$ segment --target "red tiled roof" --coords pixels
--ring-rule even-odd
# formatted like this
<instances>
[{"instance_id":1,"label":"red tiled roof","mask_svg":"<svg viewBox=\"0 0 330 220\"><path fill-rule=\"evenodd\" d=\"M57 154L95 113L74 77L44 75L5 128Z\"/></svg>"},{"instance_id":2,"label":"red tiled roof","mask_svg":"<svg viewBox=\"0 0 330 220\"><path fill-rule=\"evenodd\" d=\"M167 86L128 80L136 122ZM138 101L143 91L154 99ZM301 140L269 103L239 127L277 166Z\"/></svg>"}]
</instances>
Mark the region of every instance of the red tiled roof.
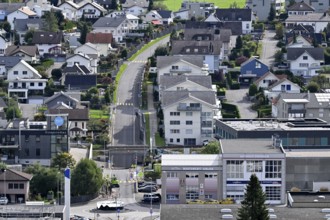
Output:
<instances>
[{"instance_id":1,"label":"red tiled roof","mask_svg":"<svg viewBox=\"0 0 330 220\"><path fill-rule=\"evenodd\" d=\"M111 33L88 33L86 38L86 42L94 43L97 44L97 43L106 44L112 43L113 39L113 37Z\"/></svg>"}]
</instances>

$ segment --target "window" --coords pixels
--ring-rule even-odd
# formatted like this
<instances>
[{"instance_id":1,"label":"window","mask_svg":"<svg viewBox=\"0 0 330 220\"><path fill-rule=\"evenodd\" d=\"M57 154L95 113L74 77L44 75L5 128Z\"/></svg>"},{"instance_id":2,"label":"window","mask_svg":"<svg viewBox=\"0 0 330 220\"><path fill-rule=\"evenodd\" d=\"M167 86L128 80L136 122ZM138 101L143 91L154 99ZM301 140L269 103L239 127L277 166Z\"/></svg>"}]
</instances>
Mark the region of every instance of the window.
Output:
<instances>
[{"instance_id":1,"label":"window","mask_svg":"<svg viewBox=\"0 0 330 220\"><path fill-rule=\"evenodd\" d=\"M307 63L299 63L299 67L308 67L310 65Z\"/></svg>"},{"instance_id":2,"label":"window","mask_svg":"<svg viewBox=\"0 0 330 220\"><path fill-rule=\"evenodd\" d=\"M76 123L75 121L75 127L79 126L78 125L77 121Z\"/></svg>"},{"instance_id":3,"label":"window","mask_svg":"<svg viewBox=\"0 0 330 220\"><path fill-rule=\"evenodd\" d=\"M228 160L227 163L227 178L242 178L244 177L243 162L244 161L238 160Z\"/></svg>"},{"instance_id":4,"label":"window","mask_svg":"<svg viewBox=\"0 0 330 220\"><path fill-rule=\"evenodd\" d=\"M25 152L26 156L29 156L29 149L25 149Z\"/></svg>"},{"instance_id":5,"label":"window","mask_svg":"<svg viewBox=\"0 0 330 220\"><path fill-rule=\"evenodd\" d=\"M186 129L186 134L193 134L193 129Z\"/></svg>"},{"instance_id":6,"label":"window","mask_svg":"<svg viewBox=\"0 0 330 220\"><path fill-rule=\"evenodd\" d=\"M323 113L319 113L319 117L322 117L320 118L324 117L324 114Z\"/></svg>"},{"instance_id":7,"label":"window","mask_svg":"<svg viewBox=\"0 0 330 220\"><path fill-rule=\"evenodd\" d=\"M180 143L180 138L177 138L177 143Z\"/></svg>"},{"instance_id":8,"label":"window","mask_svg":"<svg viewBox=\"0 0 330 220\"><path fill-rule=\"evenodd\" d=\"M180 125L180 121L170 121L170 125Z\"/></svg>"},{"instance_id":9,"label":"window","mask_svg":"<svg viewBox=\"0 0 330 220\"><path fill-rule=\"evenodd\" d=\"M196 139L194 138L185 138L184 141L184 145L192 146L196 145Z\"/></svg>"},{"instance_id":10,"label":"window","mask_svg":"<svg viewBox=\"0 0 330 220\"><path fill-rule=\"evenodd\" d=\"M36 151L36 156L40 156L40 148L37 148Z\"/></svg>"},{"instance_id":11,"label":"window","mask_svg":"<svg viewBox=\"0 0 330 220\"><path fill-rule=\"evenodd\" d=\"M212 121L202 121L202 122L201 126L204 127L212 127Z\"/></svg>"},{"instance_id":12,"label":"window","mask_svg":"<svg viewBox=\"0 0 330 220\"><path fill-rule=\"evenodd\" d=\"M247 172L261 172L263 171L262 166L262 161L247 161Z\"/></svg>"},{"instance_id":13,"label":"window","mask_svg":"<svg viewBox=\"0 0 330 220\"><path fill-rule=\"evenodd\" d=\"M186 116L193 116L193 112L186 112Z\"/></svg>"},{"instance_id":14,"label":"window","mask_svg":"<svg viewBox=\"0 0 330 220\"><path fill-rule=\"evenodd\" d=\"M14 73L14 75L18 75L18 71L14 71L13 75Z\"/></svg>"},{"instance_id":15,"label":"window","mask_svg":"<svg viewBox=\"0 0 330 220\"><path fill-rule=\"evenodd\" d=\"M40 142L40 135L37 135L36 138L36 142Z\"/></svg>"},{"instance_id":16,"label":"window","mask_svg":"<svg viewBox=\"0 0 330 220\"><path fill-rule=\"evenodd\" d=\"M193 123L193 121L186 121L186 125L192 125Z\"/></svg>"},{"instance_id":17,"label":"window","mask_svg":"<svg viewBox=\"0 0 330 220\"><path fill-rule=\"evenodd\" d=\"M308 56L303 56L303 60L308 60Z\"/></svg>"},{"instance_id":18,"label":"window","mask_svg":"<svg viewBox=\"0 0 330 220\"><path fill-rule=\"evenodd\" d=\"M280 161L274 160L276 161L266 161L266 163L265 170L266 168L265 177L268 178L281 178L281 165L282 165L281 161Z\"/></svg>"},{"instance_id":19,"label":"window","mask_svg":"<svg viewBox=\"0 0 330 220\"><path fill-rule=\"evenodd\" d=\"M167 200L179 200L179 195L177 194L167 194L166 197Z\"/></svg>"},{"instance_id":20,"label":"window","mask_svg":"<svg viewBox=\"0 0 330 220\"><path fill-rule=\"evenodd\" d=\"M32 87L34 87L34 82L31 82L30 85Z\"/></svg>"},{"instance_id":21,"label":"window","mask_svg":"<svg viewBox=\"0 0 330 220\"><path fill-rule=\"evenodd\" d=\"M198 178L199 177L198 173L186 173L186 178Z\"/></svg>"},{"instance_id":22,"label":"window","mask_svg":"<svg viewBox=\"0 0 330 220\"><path fill-rule=\"evenodd\" d=\"M167 172L167 178L177 178L178 177L178 173L176 172Z\"/></svg>"},{"instance_id":23,"label":"window","mask_svg":"<svg viewBox=\"0 0 330 220\"><path fill-rule=\"evenodd\" d=\"M173 71L174 70L178 70L178 66L172 66Z\"/></svg>"},{"instance_id":24,"label":"window","mask_svg":"<svg viewBox=\"0 0 330 220\"><path fill-rule=\"evenodd\" d=\"M40 81L38 84L39 87L42 87L43 85L42 81L41 83Z\"/></svg>"},{"instance_id":25,"label":"window","mask_svg":"<svg viewBox=\"0 0 330 220\"><path fill-rule=\"evenodd\" d=\"M205 178L217 178L218 176L218 174L216 173L205 173Z\"/></svg>"},{"instance_id":26,"label":"window","mask_svg":"<svg viewBox=\"0 0 330 220\"><path fill-rule=\"evenodd\" d=\"M29 135L25 135L25 141L28 142L29 140Z\"/></svg>"},{"instance_id":27,"label":"window","mask_svg":"<svg viewBox=\"0 0 330 220\"><path fill-rule=\"evenodd\" d=\"M205 199L212 199L213 197L213 195L211 194L205 194Z\"/></svg>"},{"instance_id":28,"label":"window","mask_svg":"<svg viewBox=\"0 0 330 220\"><path fill-rule=\"evenodd\" d=\"M13 184L11 183L9 183L8 186L9 189L13 189Z\"/></svg>"},{"instance_id":29,"label":"window","mask_svg":"<svg viewBox=\"0 0 330 220\"><path fill-rule=\"evenodd\" d=\"M180 112L170 112L170 116L180 116Z\"/></svg>"},{"instance_id":30,"label":"window","mask_svg":"<svg viewBox=\"0 0 330 220\"><path fill-rule=\"evenodd\" d=\"M27 75L27 71L23 71L23 73L22 71L23 75Z\"/></svg>"},{"instance_id":31,"label":"window","mask_svg":"<svg viewBox=\"0 0 330 220\"><path fill-rule=\"evenodd\" d=\"M200 107L200 103L190 103L190 105L188 106L196 108Z\"/></svg>"},{"instance_id":32,"label":"window","mask_svg":"<svg viewBox=\"0 0 330 220\"><path fill-rule=\"evenodd\" d=\"M250 24L246 24L246 29L249 29L250 28Z\"/></svg>"},{"instance_id":33,"label":"window","mask_svg":"<svg viewBox=\"0 0 330 220\"><path fill-rule=\"evenodd\" d=\"M173 138L170 138L170 143L173 143Z\"/></svg>"},{"instance_id":34,"label":"window","mask_svg":"<svg viewBox=\"0 0 330 220\"><path fill-rule=\"evenodd\" d=\"M266 196L267 199L265 200L281 200L281 187L279 186L266 186L265 190Z\"/></svg>"},{"instance_id":35,"label":"window","mask_svg":"<svg viewBox=\"0 0 330 220\"><path fill-rule=\"evenodd\" d=\"M191 200L198 199L199 197L199 190L198 186L186 186L186 198L187 200Z\"/></svg>"},{"instance_id":36,"label":"window","mask_svg":"<svg viewBox=\"0 0 330 220\"><path fill-rule=\"evenodd\" d=\"M242 186L233 186L227 185L227 193L228 191L233 192L244 192L244 188L246 187Z\"/></svg>"},{"instance_id":37,"label":"window","mask_svg":"<svg viewBox=\"0 0 330 220\"><path fill-rule=\"evenodd\" d=\"M180 130L178 129L170 129L170 133L175 134L176 133L180 133Z\"/></svg>"},{"instance_id":38,"label":"window","mask_svg":"<svg viewBox=\"0 0 330 220\"><path fill-rule=\"evenodd\" d=\"M257 62L255 64L255 68L261 68L261 63Z\"/></svg>"}]
</instances>

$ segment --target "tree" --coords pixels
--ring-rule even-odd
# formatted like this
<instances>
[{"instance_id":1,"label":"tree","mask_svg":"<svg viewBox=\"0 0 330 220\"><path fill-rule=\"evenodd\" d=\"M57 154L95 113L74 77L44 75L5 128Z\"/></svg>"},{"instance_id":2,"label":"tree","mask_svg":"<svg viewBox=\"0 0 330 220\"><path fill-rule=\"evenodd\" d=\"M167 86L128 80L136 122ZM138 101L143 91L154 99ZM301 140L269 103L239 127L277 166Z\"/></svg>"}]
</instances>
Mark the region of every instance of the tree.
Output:
<instances>
[{"instance_id":1,"label":"tree","mask_svg":"<svg viewBox=\"0 0 330 220\"><path fill-rule=\"evenodd\" d=\"M249 92L249 96L253 96L257 94L258 90L257 86L255 85L257 84L252 83L254 84L250 85L249 90L248 94Z\"/></svg>"},{"instance_id":2,"label":"tree","mask_svg":"<svg viewBox=\"0 0 330 220\"><path fill-rule=\"evenodd\" d=\"M111 0L111 2L110 9L117 10L118 10L118 4L117 0Z\"/></svg>"},{"instance_id":3,"label":"tree","mask_svg":"<svg viewBox=\"0 0 330 220\"><path fill-rule=\"evenodd\" d=\"M274 20L276 15L276 11L273 2L270 7L270 11L268 17L268 21L273 21Z\"/></svg>"},{"instance_id":4,"label":"tree","mask_svg":"<svg viewBox=\"0 0 330 220\"><path fill-rule=\"evenodd\" d=\"M154 5L153 4L153 0L149 0L148 11L154 10L153 9Z\"/></svg>"},{"instance_id":5,"label":"tree","mask_svg":"<svg viewBox=\"0 0 330 220\"><path fill-rule=\"evenodd\" d=\"M315 93L319 91L320 89L320 87L316 82L312 81L307 85L307 90L312 93Z\"/></svg>"},{"instance_id":6,"label":"tree","mask_svg":"<svg viewBox=\"0 0 330 220\"><path fill-rule=\"evenodd\" d=\"M321 89L324 89L328 87L328 78L327 80L326 76L322 75L316 75L318 76L313 76L311 80L313 82L317 83ZM325 67L325 66L320 70L322 71L328 69L329 69L329 67Z\"/></svg>"},{"instance_id":7,"label":"tree","mask_svg":"<svg viewBox=\"0 0 330 220\"><path fill-rule=\"evenodd\" d=\"M126 58L127 58L128 53L126 48L124 48L121 52L121 58L125 59Z\"/></svg>"},{"instance_id":8,"label":"tree","mask_svg":"<svg viewBox=\"0 0 330 220\"><path fill-rule=\"evenodd\" d=\"M108 87L105 91L104 97L106 104L107 104L111 103L110 88Z\"/></svg>"},{"instance_id":9,"label":"tree","mask_svg":"<svg viewBox=\"0 0 330 220\"><path fill-rule=\"evenodd\" d=\"M51 71L51 75L53 79L58 80L62 77L62 70L60 69L54 69Z\"/></svg>"},{"instance_id":10,"label":"tree","mask_svg":"<svg viewBox=\"0 0 330 220\"><path fill-rule=\"evenodd\" d=\"M234 2L230 4L229 8L239 8L237 3L235 0Z\"/></svg>"},{"instance_id":11,"label":"tree","mask_svg":"<svg viewBox=\"0 0 330 220\"><path fill-rule=\"evenodd\" d=\"M283 61L283 54L281 50L277 50L275 53L274 58L275 58L275 62L278 63L282 63Z\"/></svg>"},{"instance_id":12,"label":"tree","mask_svg":"<svg viewBox=\"0 0 330 220\"><path fill-rule=\"evenodd\" d=\"M9 120L16 118L21 118L22 115L20 109L16 106L11 106L7 108L6 109L6 119Z\"/></svg>"},{"instance_id":13,"label":"tree","mask_svg":"<svg viewBox=\"0 0 330 220\"><path fill-rule=\"evenodd\" d=\"M56 10L54 14L57 20L58 25L59 27L62 23L63 22L65 21L64 15L63 15L62 11L58 10L57 12Z\"/></svg>"},{"instance_id":14,"label":"tree","mask_svg":"<svg viewBox=\"0 0 330 220\"><path fill-rule=\"evenodd\" d=\"M241 36L239 35L236 39L236 43L235 48L239 50L240 49L243 47L243 42Z\"/></svg>"},{"instance_id":15,"label":"tree","mask_svg":"<svg viewBox=\"0 0 330 220\"><path fill-rule=\"evenodd\" d=\"M86 40L87 34L89 30L87 23L84 23L81 30L81 35L79 39L79 41L81 44L85 44Z\"/></svg>"},{"instance_id":16,"label":"tree","mask_svg":"<svg viewBox=\"0 0 330 220\"><path fill-rule=\"evenodd\" d=\"M3 25L1 25L4 30L8 33L11 31L11 26L9 22L7 21L6 21L1 24Z\"/></svg>"},{"instance_id":17,"label":"tree","mask_svg":"<svg viewBox=\"0 0 330 220\"><path fill-rule=\"evenodd\" d=\"M241 220L269 220L269 215L265 204L266 196L264 192L256 175L252 173L249 183L247 184L246 191L244 197L245 197L243 201L241 203L241 207L238 211L238 219Z\"/></svg>"},{"instance_id":18,"label":"tree","mask_svg":"<svg viewBox=\"0 0 330 220\"><path fill-rule=\"evenodd\" d=\"M52 159L52 161L51 166L60 170L64 169L68 167L72 169L75 166L76 162L75 160L70 153L66 152L62 152L58 154Z\"/></svg>"},{"instance_id":19,"label":"tree","mask_svg":"<svg viewBox=\"0 0 330 220\"><path fill-rule=\"evenodd\" d=\"M202 148L201 153L204 154L219 154L219 142L217 141L213 141L211 142L210 142L205 146Z\"/></svg>"},{"instance_id":20,"label":"tree","mask_svg":"<svg viewBox=\"0 0 330 220\"><path fill-rule=\"evenodd\" d=\"M27 31L24 37L24 41L29 45L32 45L32 41L35 30L34 29L30 29L32 30Z\"/></svg>"},{"instance_id":21,"label":"tree","mask_svg":"<svg viewBox=\"0 0 330 220\"><path fill-rule=\"evenodd\" d=\"M45 31L56 32L59 30L57 17L56 17L54 12L50 11L48 11L44 13L44 18L43 27Z\"/></svg>"},{"instance_id":22,"label":"tree","mask_svg":"<svg viewBox=\"0 0 330 220\"><path fill-rule=\"evenodd\" d=\"M98 192L100 189L103 183L103 178L101 169L97 167L96 163L92 160L87 159L83 159L78 162L78 163L72 173L71 180L71 184L72 194L75 195L92 195Z\"/></svg>"},{"instance_id":23,"label":"tree","mask_svg":"<svg viewBox=\"0 0 330 220\"><path fill-rule=\"evenodd\" d=\"M276 33L275 35L277 39L282 39L284 35L284 28L282 23L279 23L275 25L275 33Z\"/></svg>"},{"instance_id":24,"label":"tree","mask_svg":"<svg viewBox=\"0 0 330 220\"><path fill-rule=\"evenodd\" d=\"M294 0L289 0L289 3L287 7L290 7L296 3L296 1Z\"/></svg>"},{"instance_id":25,"label":"tree","mask_svg":"<svg viewBox=\"0 0 330 220\"><path fill-rule=\"evenodd\" d=\"M163 46L160 46L156 48L154 56L156 57L159 56L166 56L168 55L168 51L167 47Z\"/></svg>"}]
</instances>

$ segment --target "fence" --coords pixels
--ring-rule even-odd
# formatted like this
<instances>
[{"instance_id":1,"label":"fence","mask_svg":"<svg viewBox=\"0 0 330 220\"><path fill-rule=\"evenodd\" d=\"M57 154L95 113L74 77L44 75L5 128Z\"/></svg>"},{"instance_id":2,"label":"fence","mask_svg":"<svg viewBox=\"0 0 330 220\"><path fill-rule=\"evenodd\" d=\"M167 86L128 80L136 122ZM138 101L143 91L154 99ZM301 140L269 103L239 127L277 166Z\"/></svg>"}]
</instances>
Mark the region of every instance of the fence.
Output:
<instances>
[{"instance_id":1,"label":"fence","mask_svg":"<svg viewBox=\"0 0 330 220\"><path fill-rule=\"evenodd\" d=\"M86 202L96 198L100 195L98 193L93 195L89 195L77 196L71 197L71 204L78 203Z\"/></svg>"}]
</instances>

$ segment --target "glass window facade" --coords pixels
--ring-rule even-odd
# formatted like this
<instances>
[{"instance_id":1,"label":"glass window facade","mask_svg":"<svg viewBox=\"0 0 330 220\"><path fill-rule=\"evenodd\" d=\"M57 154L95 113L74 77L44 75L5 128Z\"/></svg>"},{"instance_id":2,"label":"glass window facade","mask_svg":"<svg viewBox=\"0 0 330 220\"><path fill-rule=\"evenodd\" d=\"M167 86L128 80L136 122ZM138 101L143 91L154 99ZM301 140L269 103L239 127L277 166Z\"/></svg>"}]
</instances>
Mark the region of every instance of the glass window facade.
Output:
<instances>
[{"instance_id":1,"label":"glass window facade","mask_svg":"<svg viewBox=\"0 0 330 220\"><path fill-rule=\"evenodd\" d=\"M266 186L265 189L266 197L268 198L265 200L281 200L281 187L279 186Z\"/></svg>"},{"instance_id":2,"label":"glass window facade","mask_svg":"<svg viewBox=\"0 0 330 220\"><path fill-rule=\"evenodd\" d=\"M270 161L266 161L265 170L265 178L281 178L282 162L283 161L276 160L272 160Z\"/></svg>"},{"instance_id":3,"label":"glass window facade","mask_svg":"<svg viewBox=\"0 0 330 220\"><path fill-rule=\"evenodd\" d=\"M241 160L228 160L227 163L227 178L243 178L244 176L244 170L243 161Z\"/></svg>"}]
</instances>

